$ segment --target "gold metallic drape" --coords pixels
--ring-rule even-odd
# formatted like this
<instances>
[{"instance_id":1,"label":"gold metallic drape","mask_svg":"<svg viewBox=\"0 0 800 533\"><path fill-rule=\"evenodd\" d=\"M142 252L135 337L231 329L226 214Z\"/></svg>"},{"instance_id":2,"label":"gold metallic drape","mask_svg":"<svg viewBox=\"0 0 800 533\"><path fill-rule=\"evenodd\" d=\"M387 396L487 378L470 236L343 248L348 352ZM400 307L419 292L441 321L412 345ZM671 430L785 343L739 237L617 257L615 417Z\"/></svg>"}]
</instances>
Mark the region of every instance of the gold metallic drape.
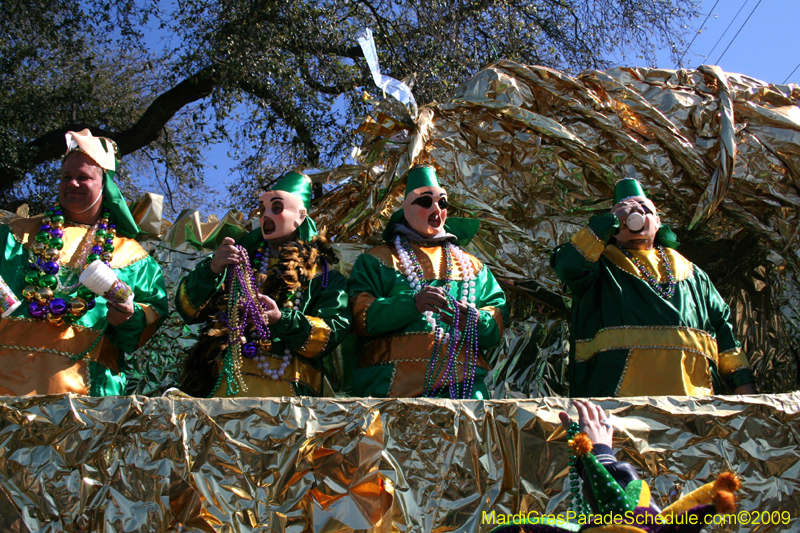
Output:
<instances>
[{"instance_id":1,"label":"gold metallic drape","mask_svg":"<svg viewBox=\"0 0 800 533\"><path fill-rule=\"evenodd\" d=\"M488 531L492 526L482 523L483 514L552 513L565 512L569 495L567 438L557 419L569 401L558 397L515 401L484 401L279 398L196 399L180 398L46 396L0 399L0 531L133 532L401 532ZM631 462L650 484L656 500L662 507L728 468L741 475L744 484L740 510L790 512L790 524L732 527L724 531L751 532L796 531L800 522L798 420L800 393L767 396L687 398L629 398L599 402L612 416L618 458Z\"/></svg>"},{"instance_id":2,"label":"gold metallic drape","mask_svg":"<svg viewBox=\"0 0 800 533\"><path fill-rule=\"evenodd\" d=\"M800 271L798 208L800 204L800 88L794 85L772 85L710 66L681 71L628 68L584 72L575 78L550 69L500 60L461 85L449 102L423 107L413 128L402 110L385 102L359 127L364 137L358 166L343 167L325 176L335 189L317 205L316 223L330 226L340 243L376 243L388 215L400 206L405 172L416 162L436 165L453 207L448 214L481 218L482 227L470 250L489 266L511 297L513 323L499 352L493 385L495 397L520 397L566 393L564 382L570 298L547 262L552 248L579 232L591 215L610 209L613 184L622 177L637 177L682 242L680 252L707 271L730 306L738 337L755 371L761 392L791 391L797 389L797 359L800 352L800 309L797 282Z\"/></svg>"}]
</instances>

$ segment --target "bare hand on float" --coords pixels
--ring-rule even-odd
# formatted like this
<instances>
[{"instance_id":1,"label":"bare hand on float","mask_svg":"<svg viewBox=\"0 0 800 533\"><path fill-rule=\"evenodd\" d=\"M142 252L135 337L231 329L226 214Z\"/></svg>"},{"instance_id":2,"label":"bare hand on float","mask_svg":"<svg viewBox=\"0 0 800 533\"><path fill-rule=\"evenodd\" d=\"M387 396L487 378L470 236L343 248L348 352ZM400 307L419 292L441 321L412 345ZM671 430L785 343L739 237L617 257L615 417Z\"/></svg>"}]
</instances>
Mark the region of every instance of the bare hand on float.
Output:
<instances>
[{"instance_id":1,"label":"bare hand on float","mask_svg":"<svg viewBox=\"0 0 800 533\"><path fill-rule=\"evenodd\" d=\"M110 301L107 302L107 320L110 325L117 326L125 322L131 318L135 310L133 301L132 299L122 303L117 303Z\"/></svg>"},{"instance_id":2,"label":"bare hand on float","mask_svg":"<svg viewBox=\"0 0 800 533\"><path fill-rule=\"evenodd\" d=\"M437 287L425 286L414 296L414 300L417 310L421 313L428 311L436 313L448 308L448 303L447 296L443 288Z\"/></svg>"},{"instance_id":3,"label":"bare hand on float","mask_svg":"<svg viewBox=\"0 0 800 533\"><path fill-rule=\"evenodd\" d=\"M269 325L273 325L282 317L282 313L275 300L264 294L259 294L258 297L260 303L265 310L265 314Z\"/></svg>"},{"instance_id":4,"label":"bare hand on float","mask_svg":"<svg viewBox=\"0 0 800 533\"><path fill-rule=\"evenodd\" d=\"M572 401L578 412L578 421L581 432L585 432L594 444L604 444L612 448L613 438L613 427L608 420L605 411L600 407L586 400L573 399ZM562 426L568 431L572 420L568 413L562 411L559 415Z\"/></svg>"},{"instance_id":5,"label":"bare hand on float","mask_svg":"<svg viewBox=\"0 0 800 533\"><path fill-rule=\"evenodd\" d=\"M213 256L210 266L211 270L216 274L220 274L226 269L228 265L240 264L243 258L241 254L235 245L235 240L229 237L225 237Z\"/></svg>"},{"instance_id":6,"label":"bare hand on float","mask_svg":"<svg viewBox=\"0 0 800 533\"><path fill-rule=\"evenodd\" d=\"M745 395L758 394L753 384L746 384L738 387L734 389L734 394L741 395Z\"/></svg>"}]
</instances>

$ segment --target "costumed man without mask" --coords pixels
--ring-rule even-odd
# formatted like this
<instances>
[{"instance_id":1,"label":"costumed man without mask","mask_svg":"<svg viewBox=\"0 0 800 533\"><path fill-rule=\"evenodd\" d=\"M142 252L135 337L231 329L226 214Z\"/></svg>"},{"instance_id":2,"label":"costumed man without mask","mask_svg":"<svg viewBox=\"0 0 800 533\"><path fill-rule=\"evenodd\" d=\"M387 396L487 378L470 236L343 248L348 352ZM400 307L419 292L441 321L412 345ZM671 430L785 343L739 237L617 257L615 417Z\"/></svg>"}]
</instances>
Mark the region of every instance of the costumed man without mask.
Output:
<instances>
[{"instance_id":1,"label":"costumed man without mask","mask_svg":"<svg viewBox=\"0 0 800 533\"><path fill-rule=\"evenodd\" d=\"M94 396L126 394L126 355L148 341L168 311L168 301L160 267L134 239L140 232L113 178L118 164L115 144L109 139L92 136L88 130L66 133L67 152L63 161L57 203L42 216L15 220L0 227L0 240L4 245L0 274L16 295L26 300L11 316L0 320L0 356L4 369L0 381L0 394L19 395L65 393L90 394ZM85 267L95 261L102 261L113 269L113 273L132 290L134 296L121 303L116 303L94 293L78 281Z\"/></svg>"},{"instance_id":2,"label":"costumed man without mask","mask_svg":"<svg viewBox=\"0 0 800 533\"><path fill-rule=\"evenodd\" d=\"M447 217L447 193L439 184L434 168L427 166L416 166L409 171L403 208L391 217L383 234L385 243L359 256L354 265L348 285L354 320L354 331L359 335L360 353L354 377L357 395L381 397L415 397L488 398L484 380L489 368L483 353L499 345L507 315L505 296L489 269L476 258L462 249L475 235L480 221Z\"/></svg>"},{"instance_id":3,"label":"costumed man without mask","mask_svg":"<svg viewBox=\"0 0 800 533\"><path fill-rule=\"evenodd\" d=\"M259 199L260 228L242 237L237 243L227 236L213 255L201 261L195 269L180 282L176 297L176 308L188 323L207 322L204 332L189 354L181 386L183 391L194 396L320 396L324 392L323 359L339 345L349 329L350 313L347 304L346 281L342 274L329 268L338 262L329 244L307 213L312 193L310 179L304 174L290 172Z\"/></svg>"},{"instance_id":4,"label":"costumed man without mask","mask_svg":"<svg viewBox=\"0 0 800 533\"><path fill-rule=\"evenodd\" d=\"M573 295L570 352L570 392L573 397L680 395L699 396L724 393L723 380L738 394L754 393L754 377L734 335L729 319L729 309L711 282L707 274L676 251L677 237L660 221L654 203L647 199L638 181L630 178L617 182L614 191L614 206L610 213L592 217L588 225L552 253L551 265Z\"/></svg>"}]
</instances>

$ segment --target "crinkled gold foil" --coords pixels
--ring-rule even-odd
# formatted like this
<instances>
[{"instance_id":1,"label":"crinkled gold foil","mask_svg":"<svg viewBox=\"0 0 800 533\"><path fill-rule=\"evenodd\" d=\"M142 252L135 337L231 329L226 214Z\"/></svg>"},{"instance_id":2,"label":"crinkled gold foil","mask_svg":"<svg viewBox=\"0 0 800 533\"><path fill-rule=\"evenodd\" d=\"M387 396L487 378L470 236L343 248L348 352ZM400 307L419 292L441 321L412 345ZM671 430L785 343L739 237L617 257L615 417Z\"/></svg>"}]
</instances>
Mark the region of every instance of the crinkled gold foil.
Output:
<instances>
[{"instance_id":1,"label":"crinkled gold foil","mask_svg":"<svg viewBox=\"0 0 800 533\"><path fill-rule=\"evenodd\" d=\"M129 208L133 217L137 224L142 235L157 237L161 235L162 231L162 222L163 206L164 196L153 193L145 193L141 199L137 202L129 204Z\"/></svg>"},{"instance_id":2,"label":"crinkled gold foil","mask_svg":"<svg viewBox=\"0 0 800 533\"><path fill-rule=\"evenodd\" d=\"M360 149L360 168L351 165L329 176L334 191L322 199L315 215L318 224L329 225L339 242L376 244L388 216L400 206L406 171L415 163L432 163L451 199L450 215L480 217L483 226L470 248L505 285L515 311L502 348L497 352L492 387L502 398L565 392L569 295L548 264L551 250L584 225L591 215L609 210L614 182L623 177L637 177L681 241L680 251L708 273L732 309L736 331L752 364L762 393L797 389L797 357L800 350L797 279L800 268L798 209L800 202L800 88L794 85L772 85L710 66L680 71L628 68L585 72L575 78L553 70L500 60L460 86L450 101L425 107L413 129L382 106L359 127L365 139Z\"/></svg>"},{"instance_id":3,"label":"crinkled gold foil","mask_svg":"<svg viewBox=\"0 0 800 533\"><path fill-rule=\"evenodd\" d=\"M491 267L510 298L513 320L493 358L490 387L495 397L514 399L488 401L321 399L234 399L41 397L0 399L0 531L39 531L254 531L489 531L484 516L514 513L565 511L568 497L566 440L556 414L567 405L566 373L570 298L548 265L549 251L585 224L591 214L608 210L614 181L623 176L638 177L682 242L681 252L707 271L731 306L736 329L764 392L796 390L800 331L798 189L800 170L800 88L777 86L710 67L679 71L636 69L586 72L575 78L552 70L503 62L494 64L463 84L450 101L422 108L415 126L386 100L360 127L364 140L356 163L315 175L328 190L311 215L336 241L346 273L363 247L377 243L386 220L400 206L405 172L415 163L434 163L453 203L450 215L482 218L482 228L470 249ZM793 531L799 526L797 434L800 392L740 398L630 398L600 402L614 416L616 456L637 466L662 506L730 468L745 481L740 508L751 511L789 511L791 524L732 526L725 531ZM197 212L185 212L171 225L161 219L153 196L132 206L139 222L151 238L142 243L162 266L171 299L180 278L227 236L239 236L252 227L238 211L204 223ZM158 395L175 383L185 348L197 341L197 328L185 327L174 312L149 344L131 357L130 392ZM0 224L26 214L0 213Z\"/></svg>"},{"instance_id":4,"label":"crinkled gold foil","mask_svg":"<svg viewBox=\"0 0 800 533\"><path fill-rule=\"evenodd\" d=\"M91 398L64 395L0 399L0 523L5 531L206 532L400 532L489 531L500 514L566 512L569 496L567 438L557 416L570 403L564 398L483 401L280 398L201 399L128 397ZM739 506L744 511L786 511L792 516L789 524L732 526L724 531L794 531L799 524L797 431L800 413L800 393L765 396L688 398L631 398L600 401L615 427L616 456L633 464L652 488L655 502L662 507L726 470L733 470L744 480Z\"/></svg>"}]
</instances>

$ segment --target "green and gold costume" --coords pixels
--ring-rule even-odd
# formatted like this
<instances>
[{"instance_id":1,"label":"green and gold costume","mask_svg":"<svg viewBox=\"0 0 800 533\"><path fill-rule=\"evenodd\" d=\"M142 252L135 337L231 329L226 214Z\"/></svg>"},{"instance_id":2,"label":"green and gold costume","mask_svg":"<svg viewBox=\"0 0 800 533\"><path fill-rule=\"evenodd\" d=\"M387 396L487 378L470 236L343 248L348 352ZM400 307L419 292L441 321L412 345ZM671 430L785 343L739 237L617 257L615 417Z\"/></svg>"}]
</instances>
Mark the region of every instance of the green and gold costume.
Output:
<instances>
[{"instance_id":1,"label":"green and gold costume","mask_svg":"<svg viewBox=\"0 0 800 533\"><path fill-rule=\"evenodd\" d=\"M132 352L149 340L168 311L168 302L160 267L136 241L118 233L114 240L114 251L111 266L121 281L129 285L134 293L134 315L118 326L106 325L106 300L102 297L96 297L96 306L74 323L57 325L30 317L25 301L9 318L0 319L0 357L4 370L0 379L0 394L20 395L64 393L69 392L99 396L126 394L126 353ZM29 248L40 228L42 216L13 220L10 224L0 226L0 241L4 248L0 269L0 274L20 300L29 266ZM59 276L64 286L76 283L84 264L79 259L85 236L91 227L65 221ZM69 361L71 357L82 354L89 349L84 360ZM87 368L92 379L90 385L87 379Z\"/></svg>"},{"instance_id":2,"label":"green and gold costume","mask_svg":"<svg viewBox=\"0 0 800 533\"><path fill-rule=\"evenodd\" d=\"M614 244L609 244L620 224L616 215L608 214L592 217L588 225L573 236L571 241L558 247L551 256L551 266L570 289L573 295L570 352L570 394L574 397L681 395L703 396L722 392L720 374L733 387L755 382L752 373L735 337L729 319L730 311L705 272L671 248L664 248L675 277L676 293L669 299L661 298L647 282L632 261ZM652 272L657 272L658 283L666 282L667 274L657 250L627 250Z\"/></svg>"},{"instance_id":3,"label":"green and gold costume","mask_svg":"<svg viewBox=\"0 0 800 533\"><path fill-rule=\"evenodd\" d=\"M309 275L309 282L301 289L304 295L300 307L282 307L280 319L270 327L272 343L271 353L281 356L288 347L294 356L284 375L279 380L272 380L259 369L255 360L243 358L242 374L248 390L236 395L256 397L295 396L319 396L323 394L323 358L332 352L341 342L349 330L350 314L347 304L346 280L340 272L330 269L327 288L322 286L322 260ZM210 267L212 257L202 260L192 272L181 280L176 297L176 308L188 324L204 322L213 319L209 314L219 310L219 303L225 299L224 273L215 274ZM246 248L251 258L263 240L260 230L255 230L238 240L237 244ZM224 377L216 390L210 393L215 396L226 396L227 383ZM271 368L278 368L281 362L278 358L268 357ZM269 260L272 267L279 259L274 257Z\"/></svg>"},{"instance_id":4,"label":"green and gold costume","mask_svg":"<svg viewBox=\"0 0 800 533\"><path fill-rule=\"evenodd\" d=\"M425 377L434 346L434 336L430 327L416 307L414 293L402 271L402 264L393 244L382 244L359 256L354 265L348 284L353 317L353 330L359 337L360 355L354 377L356 395L380 397L416 397L424 395ZM479 309L478 336L479 352L472 398L488 398L488 392L483 382L489 367L483 355L486 351L499 345L508 314L504 293L488 268L474 256L467 254L476 272L476 305ZM444 241L437 244L412 242L411 245L418 259L426 280L431 287L445 287L445 259L443 251ZM463 284L462 272L456 271L448 294L458 300ZM457 366L460 384L465 372L463 346L459 354ZM452 231L456 219L448 219L446 229ZM394 217L388 226L400 221L400 217ZM436 376L436 382L442 376L443 368ZM389 230L385 235L387 241L392 234Z\"/></svg>"}]
</instances>

